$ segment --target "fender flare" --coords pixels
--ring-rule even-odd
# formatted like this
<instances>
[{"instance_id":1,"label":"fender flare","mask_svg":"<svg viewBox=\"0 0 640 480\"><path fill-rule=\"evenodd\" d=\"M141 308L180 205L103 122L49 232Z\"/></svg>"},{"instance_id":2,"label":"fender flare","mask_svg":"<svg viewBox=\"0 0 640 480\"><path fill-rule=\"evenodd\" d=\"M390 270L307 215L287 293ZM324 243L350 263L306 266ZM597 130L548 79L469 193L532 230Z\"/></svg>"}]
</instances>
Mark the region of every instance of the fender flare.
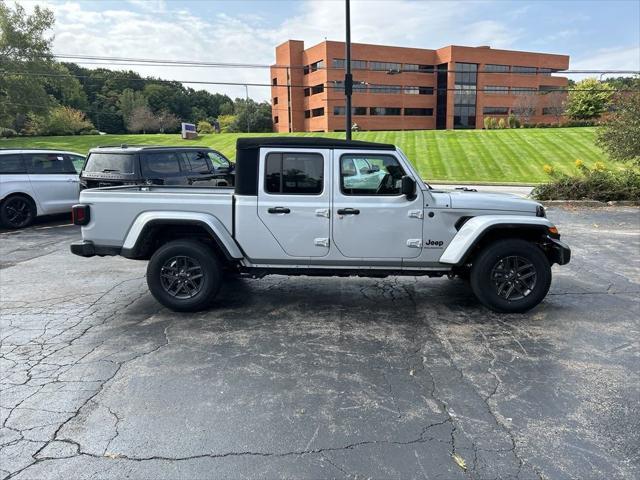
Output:
<instances>
[{"instance_id":1,"label":"fender flare","mask_svg":"<svg viewBox=\"0 0 640 480\"><path fill-rule=\"evenodd\" d=\"M542 233L548 233L548 229L554 225L547 218L531 216L501 215L481 215L470 219L459 230L440 257L439 262L452 265L461 265L466 259L468 255L476 244L480 241L485 234L492 230L499 229L519 229L538 230Z\"/></svg>"},{"instance_id":2,"label":"fender flare","mask_svg":"<svg viewBox=\"0 0 640 480\"><path fill-rule=\"evenodd\" d=\"M216 217L209 214L197 212L162 211L148 211L138 215L129 229L122 247L122 255L126 257L135 258L140 247L140 240L149 228L160 225L197 225L203 227L210 235L227 258L231 260L240 259L244 257L239 247L223 223Z\"/></svg>"}]
</instances>

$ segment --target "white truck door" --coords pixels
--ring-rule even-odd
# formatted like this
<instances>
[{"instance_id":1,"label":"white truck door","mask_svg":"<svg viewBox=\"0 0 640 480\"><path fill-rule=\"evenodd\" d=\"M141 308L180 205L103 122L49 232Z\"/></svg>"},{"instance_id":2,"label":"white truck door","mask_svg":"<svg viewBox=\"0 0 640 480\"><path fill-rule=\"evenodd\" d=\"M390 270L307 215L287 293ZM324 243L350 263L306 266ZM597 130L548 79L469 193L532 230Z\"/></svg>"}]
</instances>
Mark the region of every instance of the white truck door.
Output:
<instances>
[{"instance_id":1,"label":"white truck door","mask_svg":"<svg viewBox=\"0 0 640 480\"><path fill-rule=\"evenodd\" d=\"M415 198L409 199L400 192L402 177L408 173L394 151L365 153L346 150L334 150L335 171L333 173L334 180L332 214L334 244L344 257L355 258L376 258L393 259L412 258L420 255L422 248L423 208L423 192L417 188ZM370 171L363 171L364 165L370 165Z\"/></svg>"},{"instance_id":2,"label":"white truck door","mask_svg":"<svg viewBox=\"0 0 640 480\"><path fill-rule=\"evenodd\" d=\"M258 197L258 216L282 248L286 257L322 257L329 253L330 228L331 176L331 150L311 149L261 149Z\"/></svg>"},{"instance_id":3,"label":"white truck door","mask_svg":"<svg viewBox=\"0 0 640 480\"><path fill-rule=\"evenodd\" d=\"M71 212L71 207L78 202L79 192L79 177L70 158L66 155L61 153L32 153L23 155L28 171L31 185L44 214L59 213L67 211Z\"/></svg>"}]
</instances>

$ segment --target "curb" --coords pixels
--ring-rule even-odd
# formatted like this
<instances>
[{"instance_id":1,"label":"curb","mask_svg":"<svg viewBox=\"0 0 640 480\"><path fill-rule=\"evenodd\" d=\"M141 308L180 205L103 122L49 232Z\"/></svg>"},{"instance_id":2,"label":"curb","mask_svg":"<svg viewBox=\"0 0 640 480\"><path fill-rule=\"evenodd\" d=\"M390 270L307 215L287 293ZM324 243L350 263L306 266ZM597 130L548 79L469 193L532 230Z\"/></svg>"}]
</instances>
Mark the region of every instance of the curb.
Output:
<instances>
[{"instance_id":1,"label":"curb","mask_svg":"<svg viewBox=\"0 0 640 480\"><path fill-rule=\"evenodd\" d=\"M605 202L594 200L537 200L545 206L558 206L581 207L587 207L600 208L612 206L624 206L635 207L640 206L640 201L611 201Z\"/></svg>"}]
</instances>

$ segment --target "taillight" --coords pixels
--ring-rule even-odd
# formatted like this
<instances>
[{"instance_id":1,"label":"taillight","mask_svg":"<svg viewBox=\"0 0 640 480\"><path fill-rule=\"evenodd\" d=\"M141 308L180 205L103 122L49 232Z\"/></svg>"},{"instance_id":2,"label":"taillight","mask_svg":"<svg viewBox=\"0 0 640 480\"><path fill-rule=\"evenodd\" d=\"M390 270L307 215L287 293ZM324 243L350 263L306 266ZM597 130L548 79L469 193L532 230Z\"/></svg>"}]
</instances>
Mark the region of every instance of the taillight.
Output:
<instances>
[{"instance_id":1,"label":"taillight","mask_svg":"<svg viewBox=\"0 0 640 480\"><path fill-rule=\"evenodd\" d=\"M72 207L72 220L73 224L78 225L87 225L90 220L90 209L88 205L79 204Z\"/></svg>"}]
</instances>

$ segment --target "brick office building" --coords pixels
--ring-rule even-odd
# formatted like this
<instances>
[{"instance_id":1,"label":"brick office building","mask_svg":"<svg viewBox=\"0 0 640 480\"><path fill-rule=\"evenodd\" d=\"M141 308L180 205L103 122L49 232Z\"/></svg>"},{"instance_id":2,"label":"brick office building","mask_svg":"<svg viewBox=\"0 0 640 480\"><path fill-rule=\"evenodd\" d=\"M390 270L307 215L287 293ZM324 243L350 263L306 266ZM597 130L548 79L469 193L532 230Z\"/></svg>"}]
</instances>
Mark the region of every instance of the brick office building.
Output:
<instances>
[{"instance_id":1,"label":"brick office building","mask_svg":"<svg viewBox=\"0 0 640 480\"><path fill-rule=\"evenodd\" d=\"M567 87L568 79L551 73L568 69L569 56L493 49L489 47L449 46L434 50L361 44L352 44L352 68L354 87L352 100L353 120L363 130L394 130L482 128L484 116L505 117L515 108L526 106L534 111L527 121L551 123L557 120L550 103L554 96L543 94ZM318 131L345 131L344 69L345 47L343 42L325 41L305 50L303 41L290 40L276 47L276 62L271 68L271 86L274 128L275 132ZM517 99L528 94L527 100Z\"/></svg>"}]
</instances>

